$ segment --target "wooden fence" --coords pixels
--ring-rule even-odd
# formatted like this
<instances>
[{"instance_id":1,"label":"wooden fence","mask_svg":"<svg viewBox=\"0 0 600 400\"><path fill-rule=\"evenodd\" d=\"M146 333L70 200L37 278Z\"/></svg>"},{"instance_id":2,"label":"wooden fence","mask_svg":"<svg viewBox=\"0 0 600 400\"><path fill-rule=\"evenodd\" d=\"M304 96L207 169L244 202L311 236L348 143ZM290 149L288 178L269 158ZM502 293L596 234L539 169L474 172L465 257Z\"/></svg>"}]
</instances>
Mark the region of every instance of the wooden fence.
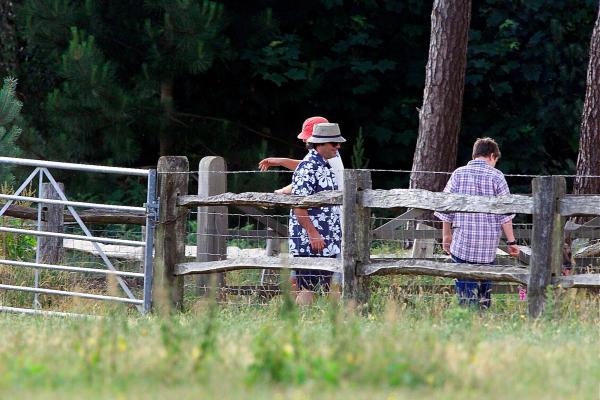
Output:
<instances>
[{"instance_id":1,"label":"wooden fence","mask_svg":"<svg viewBox=\"0 0 600 400\"><path fill-rule=\"evenodd\" d=\"M226 259L217 255L218 260L203 260L166 266L173 275L221 273L240 269L294 269L298 268L344 272L343 296L360 303L368 298L366 281L370 276L396 274L423 275L520 283L528 286L528 307L530 316L537 317L543 312L547 285L558 285L567 288L600 287L600 274L588 274L561 276L563 236L566 217L578 215L600 216L600 196L573 196L565 194L565 178L546 176L532 179L532 196L516 195L488 197L438 193L415 189L372 190L370 171L356 170L345 170L343 191L322 192L307 197L254 192L242 193L220 193L211 189L212 185L222 185L226 178L225 163L221 160L217 169L202 169L198 172L205 183L199 187L199 195L181 195L168 206L189 209L199 207L199 214L214 213L216 207L230 206L243 207L273 207L277 206L307 208L328 205L343 205L344 220L353 223L343 223L342 260L330 259L271 257ZM533 219L530 268L464 264L454 264L418 259L371 259L370 244L374 235L370 228L371 208L409 208L448 212L481 212L497 214L531 214ZM223 232L223 226L199 226L198 230L204 232ZM178 229L184 231L186 227L182 224ZM163 179L170 179L167 173Z\"/></svg>"},{"instance_id":2,"label":"wooden fence","mask_svg":"<svg viewBox=\"0 0 600 400\"><path fill-rule=\"evenodd\" d=\"M179 308L183 305L183 275L197 274L203 287L210 281L218 283L223 281L222 272L246 269L280 270L297 268L343 272L344 277L343 290L344 297L360 303L368 298L366 281L373 275L407 274L518 283L528 286L528 308L530 316L537 317L544 311L546 288L550 285L572 288L600 288L600 274L585 274L561 276L562 247L566 218L579 215L600 216L600 195L575 196L565 194L565 178L543 175L532 180L532 196L518 195L487 197L440 193L417 189L372 190L370 171L346 169L344 177L344 191L323 192L307 197L254 192L242 193L226 193L226 165L221 157L206 157L199 165L198 195L188 195L189 166L186 157L162 157L158 165L158 191L160 198L160 220L156 231L154 304L160 309ZM516 230L516 236L531 238L530 267L455 264L423 259L374 259L370 253L372 239L397 239L399 225L413 219L424 210L451 212L482 212L496 214L532 214L532 230ZM291 208L308 208L334 204L343 205L344 221L341 259L293 258L272 256L226 259L226 238L241 232L227 228L227 206L234 206L243 212L254 215L264 226L280 237L287 236L287 228L273 219L261 216L260 208L280 206ZM184 242L189 209L198 209L198 242L196 262L185 262ZM143 224L143 216L131 214L111 214L90 210L81 214L83 221L102 223L120 223ZM409 212L371 231L371 208L392 209L408 208ZM433 239L441 237L438 230L413 229L401 232L402 238ZM598 238L600 232L592 226L571 226L572 236ZM13 206L5 214L20 218L35 219L31 209ZM267 230L243 233L267 238Z\"/></svg>"}]
</instances>

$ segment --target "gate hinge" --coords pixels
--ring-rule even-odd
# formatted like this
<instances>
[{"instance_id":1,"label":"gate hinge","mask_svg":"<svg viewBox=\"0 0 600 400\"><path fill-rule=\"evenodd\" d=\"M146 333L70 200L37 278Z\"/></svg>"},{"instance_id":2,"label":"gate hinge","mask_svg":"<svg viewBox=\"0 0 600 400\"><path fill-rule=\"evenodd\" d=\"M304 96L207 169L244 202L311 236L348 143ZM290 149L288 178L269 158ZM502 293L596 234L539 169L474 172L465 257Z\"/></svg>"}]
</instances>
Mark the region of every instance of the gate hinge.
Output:
<instances>
[{"instance_id":1,"label":"gate hinge","mask_svg":"<svg viewBox=\"0 0 600 400\"><path fill-rule=\"evenodd\" d=\"M156 224L159 220L159 201L158 199L150 203L145 203L146 211L147 216Z\"/></svg>"}]
</instances>

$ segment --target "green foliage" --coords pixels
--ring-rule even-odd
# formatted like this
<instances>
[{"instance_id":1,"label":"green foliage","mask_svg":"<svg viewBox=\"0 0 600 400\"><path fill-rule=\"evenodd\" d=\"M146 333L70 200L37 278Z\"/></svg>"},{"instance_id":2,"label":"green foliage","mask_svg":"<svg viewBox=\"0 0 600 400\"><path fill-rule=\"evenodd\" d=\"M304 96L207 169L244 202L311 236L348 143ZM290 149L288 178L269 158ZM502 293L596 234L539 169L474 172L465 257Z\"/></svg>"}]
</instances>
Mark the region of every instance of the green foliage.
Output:
<instances>
[{"instance_id":1,"label":"green foliage","mask_svg":"<svg viewBox=\"0 0 600 400\"><path fill-rule=\"evenodd\" d=\"M222 36L226 23L223 4L207 0L198 1L184 0L173 1L157 0L145 1L145 6L149 12L148 18L144 22L145 38L148 51L146 62L155 76L170 77L179 75L181 71L187 71L193 74L206 72L213 64L216 58L225 58L228 54L228 40Z\"/></svg>"},{"instance_id":2,"label":"green foliage","mask_svg":"<svg viewBox=\"0 0 600 400\"><path fill-rule=\"evenodd\" d=\"M369 161L368 159L365 159L365 155L364 140L362 132L362 127L360 127L359 132L357 136L354 144L352 147L352 169L362 169L367 168Z\"/></svg>"},{"instance_id":3,"label":"green foliage","mask_svg":"<svg viewBox=\"0 0 600 400\"><path fill-rule=\"evenodd\" d=\"M469 144L475 137L488 136L497 137L503 150L502 169L509 172L544 174L574 172L583 99L589 43L597 2L588 0L543 2L537 1L526 2L514 1L500 4L490 0L475 8L470 35L465 97L464 142ZM462 148L463 158L468 157L469 150L466 145Z\"/></svg>"},{"instance_id":4,"label":"green foliage","mask_svg":"<svg viewBox=\"0 0 600 400\"><path fill-rule=\"evenodd\" d=\"M11 125L15 120L17 118L22 107L22 103L16 98L16 94L17 80L13 78L9 77L4 79L3 85L0 91L0 127L4 128ZM6 128L3 133L7 133Z\"/></svg>"},{"instance_id":5,"label":"green foliage","mask_svg":"<svg viewBox=\"0 0 600 400\"><path fill-rule=\"evenodd\" d=\"M4 79L3 85L0 89L0 154L4 156L15 157L19 155L20 151L15 143L22 131L16 124L17 119L23 104L16 98L17 79L9 77ZM11 168L4 164L0 170L0 183L8 181L12 179L10 172Z\"/></svg>"},{"instance_id":6,"label":"green foliage","mask_svg":"<svg viewBox=\"0 0 600 400\"><path fill-rule=\"evenodd\" d=\"M253 65L256 75L260 76L263 80L272 82L279 87L290 81L303 81L307 79L307 64L299 60L300 54L300 50L301 38L296 35L284 35L277 40L273 40L267 45L257 51L247 50L242 54L242 59L247 59Z\"/></svg>"},{"instance_id":7,"label":"green foliage","mask_svg":"<svg viewBox=\"0 0 600 400\"><path fill-rule=\"evenodd\" d=\"M115 78L116 68L111 62L107 61L96 45L94 37L81 32L76 28L72 28L68 47L63 55L56 71L63 84L48 94L46 109L50 126L57 133L52 142L66 159L76 161L88 161L98 159L110 159L117 163L129 162L137 158L139 150L138 145L133 139L133 133L130 129L129 100L120 88Z\"/></svg>"},{"instance_id":8,"label":"green foliage","mask_svg":"<svg viewBox=\"0 0 600 400\"><path fill-rule=\"evenodd\" d=\"M36 238L32 236L13 234L5 234L0 241L0 253L3 258L11 260L23 260L30 261L35 254ZM4 217L3 224L9 227L24 229L22 220Z\"/></svg>"},{"instance_id":9,"label":"green foliage","mask_svg":"<svg viewBox=\"0 0 600 400\"><path fill-rule=\"evenodd\" d=\"M27 28L22 31L29 45L36 47L49 57L55 61L60 56L61 52L68 44L71 36L69 30L72 27L86 20L89 16L86 9L81 6L81 2L69 0L26 0L18 13L22 24Z\"/></svg>"},{"instance_id":10,"label":"green foliage","mask_svg":"<svg viewBox=\"0 0 600 400\"><path fill-rule=\"evenodd\" d=\"M36 238L33 236L10 233L3 233L0 237L0 258L4 259L22 261L35 261ZM34 273L32 269L26 268L13 268L4 266L0 266L0 276L3 283L15 285L29 285L33 280ZM14 306L22 306L26 304L31 304L32 295L28 293L17 291L5 291L0 294L0 298L3 304L10 304ZM28 229L23 220L6 217L0 217L0 225L12 228ZM2 185L2 193L10 192L5 185ZM0 207L5 204L0 203Z\"/></svg>"},{"instance_id":11,"label":"green foliage","mask_svg":"<svg viewBox=\"0 0 600 400\"><path fill-rule=\"evenodd\" d=\"M27 44L19 71L20 89L28 99L23 112L33 129L29 129L18 139L26 153L41 158L104 164L156 165L161 134L173 141L173 153L189 156L192 166L205 155L224 155L230 170L252 170L263 155L301 157L305 151L295 137L303 120L309 115L323 115L337 123L358 153L343 152L352 162L375 168L410 169L418 130L418 109L422 101L425 68L429 43L431 3L416 1L346 2L334 0L307 2L269 2L136 0L127 2L99 2L79 0L26 0L18 10L20 39ZM474 138L486 135L495 137L503 148L502 171L538 174L574 171L590 35L598 5L594 0L506 2L486 0L473 6L471 23L462 130L459 143L459 165L470 158L469 149ZM274 189L288 182L285 175L265 174L259 179L251 175L232 178L231 190ZM374 177L376 187L398 186L406 182L403 176Z\"/></svg>"}]
</instances>

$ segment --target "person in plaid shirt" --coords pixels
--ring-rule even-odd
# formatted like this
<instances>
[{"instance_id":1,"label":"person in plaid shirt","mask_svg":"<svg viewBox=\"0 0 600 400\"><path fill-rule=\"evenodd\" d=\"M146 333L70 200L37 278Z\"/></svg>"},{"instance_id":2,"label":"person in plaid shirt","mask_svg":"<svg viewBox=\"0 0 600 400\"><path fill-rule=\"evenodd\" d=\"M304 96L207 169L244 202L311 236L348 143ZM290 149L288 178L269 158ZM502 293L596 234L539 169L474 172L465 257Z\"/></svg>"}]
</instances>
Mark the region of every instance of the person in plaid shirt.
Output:
<instances>
[{"instance_id":1,"label":"person in plaid shirt","mask_svg":"<svg viewBox=\"0 0 600 400\"><path fill-rule=\"evenodd\" d=\"M512 224L513 215L504 215L480 213L445 213L438 212L434 213L443 223L443 249L452 256L453 261L457 263L494 264L502 230L508 241L510 255L517 256L519 252L514 236ZM447 193L487 196L501 196L511 194L504 176L495 166L501 155L498 145L492 138L481 138L476 140L473 147L472 160L466 165L455 170L451 176L444 190ZM465 281L457 280L455 285L460 305L476 305L484 309L490 308L491 302L491 281Z\"/></svg>"}]
</instances>

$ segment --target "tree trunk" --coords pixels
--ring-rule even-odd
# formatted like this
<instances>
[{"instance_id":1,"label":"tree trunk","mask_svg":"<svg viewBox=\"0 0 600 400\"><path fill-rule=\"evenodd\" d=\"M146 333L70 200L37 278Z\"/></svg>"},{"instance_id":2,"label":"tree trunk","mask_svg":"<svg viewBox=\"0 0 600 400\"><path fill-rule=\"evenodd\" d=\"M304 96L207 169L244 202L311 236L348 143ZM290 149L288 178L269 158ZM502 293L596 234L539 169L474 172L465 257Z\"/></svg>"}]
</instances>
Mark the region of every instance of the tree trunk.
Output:
<instances>
[{"instance_id":1,"label":"tree trunk","mask_svg":"<svg viewBox=\"0 0 600 400\"><path fill-rule=\"evenodd\" d=\"M600 9L593 31L591 40L589 62L587 75L586 92L581 125L580 140L576 172L578 176L575 180L573 193L578 194L596 194L600 193L600 162Z\"/></svg>"},{"instance_id":2,"label":"tree trunk","mask_svg":"<svg viewBox=\"0 0 600 400\"><path fill-rule=\"evenodd\" d=\"M448 179L448 175L442 174L420 173L416 171L452 171L456 165L457 146L460 129L466 67L468 38L471 10L471 0L435 0L431 17L431 34L428 63L427 62L423 105L419 113L419 133L415 151L410 182L410 187L438 191L443 189Z\"/></svg>"},{"instance_id":3,"label":"tree trunk","mask_svg":"<svg viewBox=\"0 0 600 400\"><path fill-rule=\"evenodd\" d=\"M173 78L169 78L161 82L160 102L163 108L163 119L160 130L160 156L173 156L174 146L174 133L171 129L172 126L171 119L174 109L173 94Z\"/></svg>"}]
</instances>

